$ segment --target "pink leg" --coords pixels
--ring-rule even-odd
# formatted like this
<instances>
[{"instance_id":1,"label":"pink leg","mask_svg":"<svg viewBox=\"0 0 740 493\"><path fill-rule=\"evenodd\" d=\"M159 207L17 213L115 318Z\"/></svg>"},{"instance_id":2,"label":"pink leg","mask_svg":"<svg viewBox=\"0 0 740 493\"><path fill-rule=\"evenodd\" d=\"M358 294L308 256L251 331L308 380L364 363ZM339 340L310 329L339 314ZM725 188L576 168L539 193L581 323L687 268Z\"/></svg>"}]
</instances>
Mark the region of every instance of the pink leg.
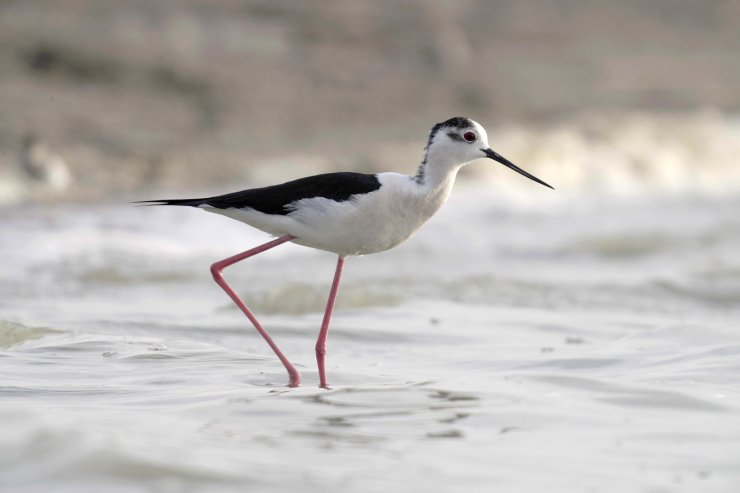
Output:
<instances>
[{"instance_id":1,"label":"pink leg","mask_svg":"<svg viewBox=\"0 0 740 493\"><path fill-rule=\"evenodd\" d=\"M285 367L289 375L289 387L296 387L300 385L301 378L298 372L280 350L273 340L262 327L255 317L240 298L232 289L223 277L222 270L227 267L242 260L263 252L295 238L293 235L285 235L274 240L244 252L215 263L211 267L211 272L215 281L226 292L252 323L278 357Z\"/></svg>"},{"instance_id":2,"label":"pink leg","mask_svg":"<svg viewBox=\"0 0 740 493\"><path fill-rule=\"evenodd\" d=\"M326 346L326 342L328 334L329 326L338 291L344 260L343 256L339 256L334 277L324 315L320 331L315 348L321 388L328 388L326 377L325 364Z\"/></svg>"}]
</instances>

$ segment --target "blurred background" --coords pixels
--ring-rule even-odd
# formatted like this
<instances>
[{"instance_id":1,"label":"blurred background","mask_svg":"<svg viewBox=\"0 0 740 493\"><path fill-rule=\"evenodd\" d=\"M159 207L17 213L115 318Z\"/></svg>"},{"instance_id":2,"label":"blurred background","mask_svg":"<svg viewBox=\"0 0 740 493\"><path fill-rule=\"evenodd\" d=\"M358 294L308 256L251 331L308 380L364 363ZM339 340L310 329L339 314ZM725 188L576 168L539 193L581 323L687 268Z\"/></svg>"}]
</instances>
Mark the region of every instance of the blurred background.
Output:
<instances>
[{"instance_id":1,"label":"blurred background","mask_svg":"<svg viewBox=\"0 0 740 493\"><path fill-rule=\"evenodd\" d=\"M359 492L420 491L597 493L740 492L740 192L740 2L736 0L375 0L0 0L0 490L29 492ZM556 188L552 191L486 159L464 168L447 205L410 240L392 251L348 260L328 341L327 369L332 390L318 390L313 349L336 258L330 254L287 244L229 269L225 275L303 375L303 388L287 390L285 370L210 276L209 264L267 241L267 235L227 218L188 208L131 206L130 201L224 193L333 170L415 172L432 124L462 114L485 125L492 148Z\"/></svg>"},{"instance_id":2,"label":"blurred background","mask_svg":"<svg viewBox=\"0 0 740 493\"><path fill-rule=\"evenodd\" d=\"M233 0L194 1L40 0L0 1L0 204L29 200L92 200L159 190L230 189L274 182L316 172L338 170L415 170L430 126L455 115L468 115L488 127L493 147L522 166L554 182L560 190L594 187L622 190L643 187L663 189L735 188L739 182L740 132L734 115L740 107L740 4L735 0L670 0L594 2L586 0L536 0L378 1L374 2ZM495 181L509 173L482 165L466 173L495 173Z\"/></svg>"}]
</instances>

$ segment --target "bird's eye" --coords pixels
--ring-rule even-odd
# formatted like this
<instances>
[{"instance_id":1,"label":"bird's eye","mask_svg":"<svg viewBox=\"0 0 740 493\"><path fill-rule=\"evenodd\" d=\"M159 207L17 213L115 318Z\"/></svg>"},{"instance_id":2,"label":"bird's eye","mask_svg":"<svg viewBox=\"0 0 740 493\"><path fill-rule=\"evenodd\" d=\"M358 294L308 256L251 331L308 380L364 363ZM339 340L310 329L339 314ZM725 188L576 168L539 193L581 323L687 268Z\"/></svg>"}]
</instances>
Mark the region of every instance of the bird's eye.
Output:
<instances>
[{"instance_id":1,"label":"bird's eye","mask_svg":"<svg viewBox=\"0 0 740 493\"><path fill-rule=\"evenodd\" d=\"M474 132L470 131L463 133L463 139L467 142L474 142L476 139L476 135Z\"/></svg>"}]
</instances>

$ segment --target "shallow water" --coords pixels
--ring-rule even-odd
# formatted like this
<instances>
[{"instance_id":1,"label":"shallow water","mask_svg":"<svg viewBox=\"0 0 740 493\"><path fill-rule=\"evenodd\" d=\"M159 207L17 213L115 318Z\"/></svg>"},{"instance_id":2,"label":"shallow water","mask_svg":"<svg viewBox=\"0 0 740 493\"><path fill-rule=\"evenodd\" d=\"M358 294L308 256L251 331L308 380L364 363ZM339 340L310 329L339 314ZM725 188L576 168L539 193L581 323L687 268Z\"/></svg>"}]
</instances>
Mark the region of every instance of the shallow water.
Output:
<instances>
[{"instance_id":1,"label":"shallow water","mask_svg":"<svg viewBox=\"0 0 740 493\"><path fill-rule=\"evenodd\" d=\"M209 263L266 240L266 236L225 218L189 209L132 207L122 204L1 209L0 286L0 483L3 491L45 492L128 491L353 491L530 491L594 492L739 491L740 475L740 198L729 196L688 195L613 197L570 196L540 204L497 196L488 189L458 186L450 203L413 240L393 251L348 261L329 340L328 369L332 390L318 390L312 350L335 261L332 255L287 245L228 269L225 274L304 375L304 387L287 390L285 371L209 276Z\"/></svg>"}]
</instances>

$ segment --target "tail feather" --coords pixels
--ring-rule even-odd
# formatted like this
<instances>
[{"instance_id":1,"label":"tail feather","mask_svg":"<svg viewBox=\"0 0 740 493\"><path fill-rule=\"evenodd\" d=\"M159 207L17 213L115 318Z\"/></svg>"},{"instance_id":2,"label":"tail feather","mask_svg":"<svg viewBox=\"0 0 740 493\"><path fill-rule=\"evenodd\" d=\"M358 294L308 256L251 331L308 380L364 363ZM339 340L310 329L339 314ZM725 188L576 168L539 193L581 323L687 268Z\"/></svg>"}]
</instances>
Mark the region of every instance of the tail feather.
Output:
<instances>
[{"instance_id":1,"label":"tail feather","mask_svg":"<svg viewBox=\"0 0 740 493\"><path fill-rule=\"evenodd\" d=\"M137 204L141 204L147 206L172 205L179 206L186 206L197 207L201 205L206 202L206 199L159 199L155 200L136 201L132 203Z\"/></svg>"}]
</instances>

